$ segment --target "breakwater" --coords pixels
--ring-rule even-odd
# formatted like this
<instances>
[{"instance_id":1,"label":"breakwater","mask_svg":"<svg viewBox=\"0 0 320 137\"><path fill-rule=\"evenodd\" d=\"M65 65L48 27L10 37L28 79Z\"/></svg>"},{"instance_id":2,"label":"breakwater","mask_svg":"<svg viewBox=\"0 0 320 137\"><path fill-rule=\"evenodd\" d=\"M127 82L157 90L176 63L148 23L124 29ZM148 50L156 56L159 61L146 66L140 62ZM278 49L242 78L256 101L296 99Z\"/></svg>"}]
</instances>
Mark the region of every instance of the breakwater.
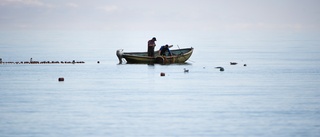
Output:
<instances>
[{"instance_id":1,"label":"breakwater","mask_svg":"<svg viewBox=\"0 0 320 137\"><path fill-rule=\"evenodd\" d=\"M82 61L78 61L74 60L70 61L33 61L31 57L30 61L11 61L5 62L1 60L3 59L0 59L0 64L83 64L86 62Z\"/></svg>"}]
</instances>

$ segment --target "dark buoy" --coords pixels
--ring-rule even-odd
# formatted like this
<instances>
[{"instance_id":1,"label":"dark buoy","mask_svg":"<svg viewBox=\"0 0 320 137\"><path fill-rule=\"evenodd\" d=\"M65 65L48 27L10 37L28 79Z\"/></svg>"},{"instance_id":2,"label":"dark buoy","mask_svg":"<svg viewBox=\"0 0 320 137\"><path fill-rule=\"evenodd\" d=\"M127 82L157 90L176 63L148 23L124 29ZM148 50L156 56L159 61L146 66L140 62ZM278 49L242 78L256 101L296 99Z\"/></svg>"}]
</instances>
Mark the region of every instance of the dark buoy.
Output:
<instances>
[{"instance_id":1,"label":"dark buoy","mask_svg":"<svg viewBox=\"0 0 320 137\"><path fill-rule=\"evenodd\" d=\"M166 73L162 72L161 71L160 76L165 76L165 74Z\"/></svg>"},{"instance_id":2,"label":"dark buoy","mask_svg":"<svg viewBox=\"0 0 320 137\"><path fill-rule=\"evenodd\" d=\"M244 66L247 66L247 64L244 64Z\"/></svg>"},{"instance_id":3,"label":"dark buoy","mask_svg":"<svg viewBox=\"0 0 320 137\"><path fill-rule=\"evenodd\" d=\"M60 82L64 81L64 79L65 78L61 77L59 78L58 79L59 83Z\"/></svg>"},{"instance_id":4,"label":"dark buoy","mask_svg":"<svg viewBox=\"0 0 320 137\"><path fill-rule=\"evenodd\" d=\"M97 61L98 65L100 62L101 61Z\"/></svg>"}]
</instances>

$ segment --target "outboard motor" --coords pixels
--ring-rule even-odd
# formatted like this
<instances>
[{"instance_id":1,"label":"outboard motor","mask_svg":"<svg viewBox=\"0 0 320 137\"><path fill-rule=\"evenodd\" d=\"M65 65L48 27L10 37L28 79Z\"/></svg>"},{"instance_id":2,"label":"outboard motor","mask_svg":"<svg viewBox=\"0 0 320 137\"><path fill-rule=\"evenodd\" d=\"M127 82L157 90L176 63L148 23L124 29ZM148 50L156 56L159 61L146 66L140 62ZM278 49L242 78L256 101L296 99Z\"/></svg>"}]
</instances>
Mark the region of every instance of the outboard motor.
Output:
<instances>
[{"instance_id":1,"label":"outboard motor","mask_svg":"<svg viewBox=\"0 0 320 137\"><path fill-rule=\"evenodd\" d=\"M116 54L119 60L119 64L122 64L122 61L123 49L120 49L116 51Z\"/></svg>"}]
</instances>

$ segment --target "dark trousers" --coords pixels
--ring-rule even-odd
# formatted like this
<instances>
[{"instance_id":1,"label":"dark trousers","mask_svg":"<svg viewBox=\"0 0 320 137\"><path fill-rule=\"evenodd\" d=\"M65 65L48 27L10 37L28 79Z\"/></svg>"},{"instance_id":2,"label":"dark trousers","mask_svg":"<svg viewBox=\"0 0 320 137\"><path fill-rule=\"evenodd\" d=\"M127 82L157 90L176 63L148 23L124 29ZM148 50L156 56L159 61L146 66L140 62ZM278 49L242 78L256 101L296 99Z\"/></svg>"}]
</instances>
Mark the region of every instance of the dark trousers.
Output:
<instances>
[{"instance_id":1,"label":"dark trousers","mask_svg":"<svg viewBox=\"0 0 320 137\"><path fill-rule=\"evenodd\" d=\"M153 57L154 55L154 46L148 46L148 56L149 56Z\"/></svg>"}]
</instances>

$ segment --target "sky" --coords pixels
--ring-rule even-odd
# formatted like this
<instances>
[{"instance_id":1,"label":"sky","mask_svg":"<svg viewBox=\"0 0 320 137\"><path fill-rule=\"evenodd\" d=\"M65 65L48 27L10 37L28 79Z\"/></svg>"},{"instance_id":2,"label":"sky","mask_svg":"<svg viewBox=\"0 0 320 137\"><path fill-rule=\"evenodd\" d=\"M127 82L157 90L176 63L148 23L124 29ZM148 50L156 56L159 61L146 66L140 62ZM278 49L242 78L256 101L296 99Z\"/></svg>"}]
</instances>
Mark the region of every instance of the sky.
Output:
<instances>
[{"instance_id":1,"label":"sky","mask_svg":"<svg viewBox=\"0 0 320 137\"><path fill-rule=\"evenodd\" d=\"M0 0L0 30L147 30L174 30L178 31L189 30L209 31L224 30L283 30L306 31L320 31L320 0L186 0L91 0Z\"/></svg>"}]
</instances>

